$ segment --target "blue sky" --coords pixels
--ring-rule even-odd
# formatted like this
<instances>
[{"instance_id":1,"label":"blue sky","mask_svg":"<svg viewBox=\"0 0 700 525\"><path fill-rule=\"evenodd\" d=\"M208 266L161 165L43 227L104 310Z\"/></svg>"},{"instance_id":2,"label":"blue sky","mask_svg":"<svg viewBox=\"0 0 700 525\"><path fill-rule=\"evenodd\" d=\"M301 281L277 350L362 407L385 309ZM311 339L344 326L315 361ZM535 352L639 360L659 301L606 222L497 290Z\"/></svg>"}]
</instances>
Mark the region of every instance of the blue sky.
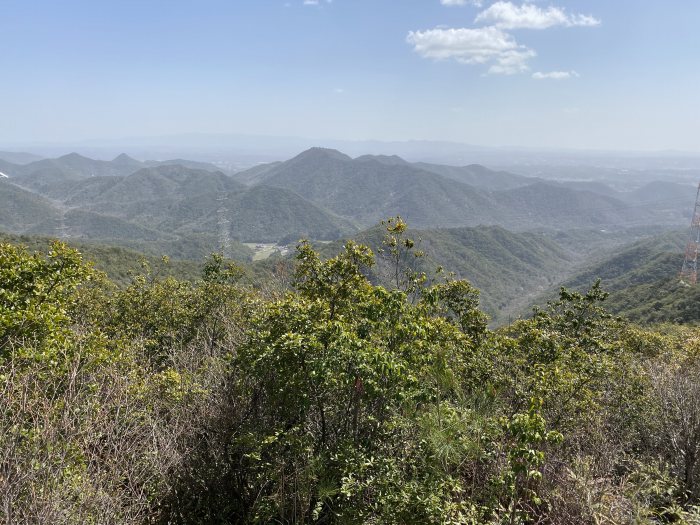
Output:
<instances>
[{"instance_id":1,"label":"blue sky","mask_svg":"<svg viewBox=\"0 0 700 525\"><path fill-rule=\"evenodd\" d=\"M0 48L0 145L37 141L70 141L197 132L388 140L426 139L458 141L481 145L650 150L673 149L700 152L700 1L584 0L522 1L420 0L285 0L170 1L142 0L60 1L0 0L3 42Z\"/></svg>"}]
</instances>

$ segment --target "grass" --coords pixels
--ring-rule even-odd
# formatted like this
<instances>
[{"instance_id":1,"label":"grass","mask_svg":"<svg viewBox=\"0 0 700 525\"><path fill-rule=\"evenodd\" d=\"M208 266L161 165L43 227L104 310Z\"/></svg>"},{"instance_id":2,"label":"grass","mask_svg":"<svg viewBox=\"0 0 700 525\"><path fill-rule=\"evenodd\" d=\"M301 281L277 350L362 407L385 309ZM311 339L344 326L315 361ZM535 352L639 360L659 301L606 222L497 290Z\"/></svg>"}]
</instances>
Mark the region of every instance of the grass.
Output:
<instances>
[{"instance_id":1,"label":"grass","mask_svg":"<svg viewBox=\"0 0 700 525\"><path fill-rule=\"evenodd\" d=\"M254 253L252 258L253 262L258 261L266 260L275 253L279 253L282 247L275 244L262 243L241 243L245 246L251 249Z\"/></svg>"}]
</instances>

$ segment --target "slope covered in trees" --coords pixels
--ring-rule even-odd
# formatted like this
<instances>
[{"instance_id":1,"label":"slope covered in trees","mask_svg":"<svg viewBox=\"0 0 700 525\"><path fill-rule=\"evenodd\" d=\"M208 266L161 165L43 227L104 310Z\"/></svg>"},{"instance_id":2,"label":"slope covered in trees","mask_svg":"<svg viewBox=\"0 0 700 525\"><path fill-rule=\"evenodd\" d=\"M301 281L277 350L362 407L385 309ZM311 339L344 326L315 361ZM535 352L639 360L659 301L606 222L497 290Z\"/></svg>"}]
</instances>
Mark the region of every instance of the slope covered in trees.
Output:
<instances>
[{"instance_id":1,"label":"slope covered in trees","mask_svg":"<svg viewBox=\"0 0 700 525\"><path fill-rule=\"evenodd\" d=\"M601 285L611 293L607 301L607 308L612 312L623 316L633 321L648 324L668 322L686 324L700 324L700 302L698 302L698 288L682 283L678 276L682 262L686 236L685 232L669 232L638 241L630 246L615 249L613 253L568 279L564 280L562 284L567 287L579 290L585 289L588 284L596 279L601 279ZM555 297L555 292L550 290L546 298Z\"/></svg>"},{"instance_id":2,"label":"slope covered in trees","mask_svg":"<svg viewBox=\"0 0 700 525\"><path fill-rule=\"evenodd\" d=\"M200 238L194 245L205 245L205 251L189 250L190 256L201 257L220 248L222 229L233 242L275 242L283 238L335 239L355 230L353 223L317 206L295 193L280 188L264 187L249 188L222 173L163 163L157 167L141 168L127 175L91 176L68 174L60 170L32 172L34 179L23 176L0 180L0 229L17 233L55 234L59 225L69 237L89 239L135 247L141 242L158 242L169 255L179 255L183 251L176 246L195 235ZM124 170L133 170L131 164L124 159L107 163L112 168L115 163L126 166Z\"/></svg>"},{"instance_id":3,"label":"slope covered in trees","mask_svg":"<svg viewBox=\"0 0 700 525\"><path fill-rule=\"evenodd\" d=\"M534 233L513 233L497 226L484 226L475 228L458 228L415 230L413 236L418 250L424 255L409 262L419 270L431 276L434 269L440 267L460 278L466 279L481 291L482 307L494 322L504 321L510 313L516 312L542 291L568 277L577 255L573 249L563 247L545 235ZM367 274L373 282L385 285L390 285L387 268L389 262L383 242L384 230L380 227L375 227L353 236L356 241L371 247L378 255L376 264ZM320 253L328 257L335 255L342 250L343 242L319 246Z\"/></svg>"},{"instance_id":4,"label":"slope covered in trees","mask_svg":"<svg viewBox=\"0 0 700 525\"><path fill-rule=\"evenodd\" d=\"M339 151L320 148L312 148L285 162L262 166L234 175L243 182L281 187L302 194L310 201L366 228L387 216L401 215L417 227L425 228L487 225L498 225L514 230L548 227L557 228L611 227L645 224L677 224L683 219L682 210L677 206L649 204L645 207L633 199L626 203L622 194L609 188L605 193L536 178L530 178L477 166L455 167L421 163L411 164L397 157L364 156L353 159Z\"/></svg>"},{"instance_id":5,"label":"slope covered in trees","mask_svg":"<svg viewBox=\"0 0 700 525\"><path fill-rule=\"evenodd\" d=\"M198 281L187 282L154 274L134 277L128 286L117 290L82 261L78 253L57 242L46 255L34 255L11 244L0 243L0 368L3 408L0 415L0 515L5 522L233 523L363 523L396 524L451 523L696 523L700 498L700 464L694 455L700 430L698 334L694 329L665 327L654 333L613 318L600 307L605 295L596 285L583 294L565 291L532 319L489 332L478 306L478 292L467 282L443 276L434 281L404 262L414 257L415 245L400 220L387 223L384 242L395 286L375 286L365 278L375 259L370 249L349 241L339 255L323 261L308 243L299 246L289 294L258 293L240 283L240 269L215 256L208 260Z\"/></svg>"}]
</instances>

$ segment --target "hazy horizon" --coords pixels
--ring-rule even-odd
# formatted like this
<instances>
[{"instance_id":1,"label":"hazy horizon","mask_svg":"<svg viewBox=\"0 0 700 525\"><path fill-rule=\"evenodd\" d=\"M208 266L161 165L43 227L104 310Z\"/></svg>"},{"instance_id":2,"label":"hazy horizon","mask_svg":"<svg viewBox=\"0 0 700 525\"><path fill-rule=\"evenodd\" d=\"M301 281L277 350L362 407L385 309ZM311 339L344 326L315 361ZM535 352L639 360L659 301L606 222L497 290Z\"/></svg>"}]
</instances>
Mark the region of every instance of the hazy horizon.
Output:
<instances>
[{"instance_id":1,"label":"hazy horizon","mask_svg":"<svg viewBox=\"0 0 700 525\"><path fill-rule=\"evenodd\" d=\"M400 5L386 0L273 0L261 2L146 3L36 2L4 2L5 41L12 43L0 58L4 71L12 73L0 88L0 111L5 125L0 130L0 149L35 144L74 144L190 134L254 136L311 140L378 142L445 141L484 148L700 153L700 106L695 93L700 74L694 66L694 52L700 39L695 27L700 5L681 1L641 5L630 0L614 2L561 0L554 3L456 0L414 0Z\"/></svg>"}]
</instances>

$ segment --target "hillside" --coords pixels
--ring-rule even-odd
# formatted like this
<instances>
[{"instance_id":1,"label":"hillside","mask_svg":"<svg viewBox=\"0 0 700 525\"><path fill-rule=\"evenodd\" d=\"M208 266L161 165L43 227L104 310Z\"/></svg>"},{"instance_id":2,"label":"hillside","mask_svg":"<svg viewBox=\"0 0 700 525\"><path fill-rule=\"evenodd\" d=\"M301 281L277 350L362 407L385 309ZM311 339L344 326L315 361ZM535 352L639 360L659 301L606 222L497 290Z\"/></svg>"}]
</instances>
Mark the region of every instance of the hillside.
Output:
<instances>
[{"instance_id":1,"label":"hillside","mask_svg":"<svg viewBox=\"0 0 700 525\"><path fill-rule=\"evenodd\" d=\"M532 233L515 234L496 226L475 228L453 228L441 230L433 230L417 233L423 240L421 248L426 251L428 264L437 265L455 273L458 278L467 279L482 292L482 304L485 311L491 315L494 322L499 322L509 315L518 305L528 301L536 294L560 280L573 266L574 255L546 237Z\"/></svg>"},{"instance_id":2,"label":"hillside","mask_svg":"<svg viewBox=\"0 0 700 525\"><path fill-rule=\"evenodd\" d=\"M18 165L27 164L40 160L43 160L41 156L30 153L22 152L16 152L0 151L0 161L2 161Z\"/></svg>"},{"instance_id":3,"label":"hillside","mask_svg":"<svg viewBox=\"0 0 700 525\"><path fill-rule=\"evenodd\" d=\"M143 201L157 201L180 200L211 193L244 191L245 186L233 180L222 173L189 168L179 165L165 165L157 167L144 168L118 180L114 183L108 179L102 181L100 191L96 194L84 196L84 200L78 200L75 196L69 197L73 203L80 205L97 204L102 205L110 203L117 205L123 205ZM75 185L73 189L81 189L87 185L84 183Z\"/></svg>"},{"instance_id":4,"label":"hillside","mask_svg":"<svg viewBox=\"0 0 700 525\"><path fill-rule=\"evenodd\" d=\"M640 324L673 323L696 325L700 324L700 285L690 286L681 282L676 275L649 283L641 284L616 291L611 293L607 301L607 308L612 311ZM678 263L677 255L668 261Z\"/></svg>"},{"instance_id":5,"label":"hillside","mask_svg":"<svg viewBox=\"0 0 700 525\"><path fill-rule=\"evenodd\" d=\"M194 261L173 259L165 263L162 258L156 255L148 255L141 252L117 246L69 239L65 241L71 246L79 250L85 260L93 264L96 269L106 273L107 277L119 286L127 285L131 280L132 276L142 274L144 270L143 263L147 263L153 272L162 277L170 276L184 280L194 280L201 277L202 260ZM52 238L38 235L17 235L0 232L0 243L10 243L16 245L26 246L32 252L45 253L50 245Z\"/></svg>"},{"instance_id":6,"label":"hillside","mask_svg":"<svg viewBox=\"0 0 700 525\"><path fill-rule=\"evenodd\" d=\"M489 190L509 189L526 185L537 181L537 179L514 174L504 171L492 170L477 164L465 166L455 166L435 164L420 162L411 163L396 155L363 155L353 159L342 154L333 156L338 160L352 160L355 164L367 163L372 164L376 163L396 167L419 170L435 174L466 184L476 187ZM234 174L233 177L246 184L258 184L263 183L269 178L274 175L273 170L281 166L283 162L266 163ZM324 150L316 147L317 152L329 153L334 150Z\"/></svg>"},{"instance_id":7,"label":"hillside","mask_svg":"<svg viewBox=\"0 0 700 525\"><path fill-rule=\"evenodd\" d=\"M103 283L77 251L62 246L35 254L13 244L0 243L0 310L3 322L0 343L3 408L0 415L2 513L19 523L113 523L216 523L238 525L253 523L399 524L460 523L632 523L637 516L670 516L673 523L697 523L700 513L686 497L697 489L700 466L687 460L698 445L698 329L665 326L653 332L608 318L599 306L600 293L566 297L534 318L491 331L468 282L423 283L420 295L384 288L366 279L373 253L354 246L327 261L305 244L296 265L296 285L281 295L249 286L222 261L210 260L196 281L189 277L196 268L149 261L153 271L123 287L129 276L111 271L112 266L134 265L137 254L100 247L85 248L84 257L96 259L119 283ZM541 264L550 253L521 253L517 244L505 242L527 264ZM491 245L509 237L492 228L482 240Z\"/></svg>"},{"instance_id":8,"label":"hillside","mask_svg":"<svg viewBox=\"0 0 700 525\"><path fill-rule=\"evenodd\" d=\"M466 279L481 291L481 305L495 323L501 322L544 290L559 282L571 272L575 259L575 253L560 246L545 235L532 233L515 234L497 226L420 230L409 229L407 236L419 242L416 248L425 252L425 257L418 260L418 268L432 277L437 267L443 267L446 272L453 272L457 278ZM378 255L384 247L381 242L386 232L379 226L356 234L353 239L372 248ZM371 270L371 280L390 286L388 263L383 256L377 256L376 267ZM342 241L317 247L328 258L341 250Z\"/></svg>"},{"instance_id":9,"label":"hillside","mask_svg":"<svg viewBox=\"0 0 700 525\"><path fill-rule=\"evenodd\" d=\"M182 237L203 236L206 253L217 250L223 226L231 240L274 243L282 239L297 239L303 237L332 240L357 230L353 223L321 208L289 190L265 186L248 187L222 173L164 163L155 167L141 168L129 174L80 178L59 170L46 174L39 170L26 177L15 177L5 180L5 198L0 192L0 203L7 199L23 213L14 213L9 203L0 219L0 226L9 231L48 234L56 232L58 218L62 217L65 234L78 238L95 239L138 247L143 242L159 242L161 247L178 243ZM124 170L131 170L135 165L133 160L123 154L109 163L122 165ZM25 184L32 180L33 194L13 183ZM27 204L19 206L21 199L27 200ZM48 211L36 208L41 203ZM198 248L194 253L202 255Z\"/></svg>"},{"instance_id":10,"label":"hillside","mask_svg":"<svg viewBox=\"0 0 700 525\"><path fill-rule=\"evenodd\" d=\"M60 215L58 210L47 199L27 191L14 185L4 178L0 178L0 226L6 229L14 231L20 231L44 221L55 221Z\"/></svg>"},{"instance_id":11,"label":"hillside","mask_svg":"<svg viewBox=\"0 0 700 525\"><path fill-rule=\"evenodd\" d=\"M190 169L177 165L163 165L158 167L142 169L126 177L93 179L74 184L64 193L66 204L117 217L166 232L185 233L189 232L216 233L220 228L221 212L226 220L231 238L249 242L274 242L289 235L296 239L305 236L317 239L334 239L355 229L351 223L335 216L287 190L268 187L249 188L221 173Z\"/></svg>"},{"instance_id":12,"label":"hillside","mask_svg":"<svg viewBox=\"0 0 700 525\"><path fill-rule=\"evenodd\" d=\"M15 178L15 182L33 190L42 191L51 184L61 181L79 180L92 177L127 175L134 169L127 164L91 159L75 153L71 153L55 159L44 159L14 168L9 175Z\"/></svg>"},{"instance_id":13,"label":"hillside","mask_svg":"<svg viewBox=\"0 0 700 525\"><path fill-rule=\"evenodd\" d=\"M654 236L637 242L627 247L614 251L604 260L581 272L564 283L568 287L579 288L589 285L596 279L600 278L605 289L611 291L617 291L641 284L648 284L677 274L680 269L685 241L685 236L683 232L677 231Z\"/></svg>"},{"instance_id":14,"label":"hillside","mask_svg":"<svg viewBox=\"0 0 700 525\"><path fill-rule=\"evenodd\" d=\"M605 305L608 310L636 322L645 324L666 322L681 323L700 323L700 287L686 285L680 282L678 275L682 263L685 240L685 232L670 232L639 241L627 247L613 251L605 258L564 281L562 285L568 288L583 291L600 278L602 288L610 293ZM556 292L553 288L535 302L541 304L556 297Z\"/></svg>"},{"instance_id":15,"label":"hillside","mask_svg":"<svg viewBox=\"0 0 700 525\"><path fill-rule=\"evenodd\" d=\"M236 180L247 185L252 185L264 182L270 172L275 168L281 165L283 162L275 162L271 163L265 163L235 173L231 176Z\"/></svg>"},{"instance_id":16,"label":"hillside","mask_svg":"<svg viewBox=\"0 0 700 525\"><path fill-rule=\"evenodd\" d=\"M537 179L514 174L504 171L498 171L492 170L480 165L475 164L466 166L452 166L423 163L414 163L415 167L444 176L462 183L489 190L505 190L525 186L537 181Z\"/></svg>"},{"instance_id":17,"label":"hillside","mask_svg":"<svg viewBox=\"0 0 700 525\"><path fill-rule=\"evenodd\" d=\"M518 229L535 228L545 226L552 226L557 228L608 227L618 225L627 226L657 222L659 218L651 211L640 207L630 206L617 199L601 195L588 191L576 190L551 183L539 182L518 188L493 193L493 197L504 209L504 220Z\"/></svg>"},{"instance_id":18,"label":"hillside","mask_svg":"<svg viewBox=\"0 0 700 525\"><path fill-rule=\"evenodd\" d=\"M339 215L355 221L362 226L368 227L385 217L400 214L411 224L420 227L476 224L480 221L493 222L492 204L487 196L472 187L461 184L442 176L399 163L387 163L371 158L354 160L338 151L313 148L273 168L265 175L264 184L286 188L301 194L311 201Z\"/></svg>"},{"instance_id":19,"label":"hillside","mask_svg":"<svg viewBox=\"0 0 700 525\"><path fill-rule=\"evenodd\" d=\"M295 193L279 188L258 186L241 193L234 194L226 204L227 218L230 222L232 235L244 242L274 242L288 240L294 242L302 237L321 240L335 240L358 229L349 221L339 217L313 204Z\"/></svg>"}]
</instances>

